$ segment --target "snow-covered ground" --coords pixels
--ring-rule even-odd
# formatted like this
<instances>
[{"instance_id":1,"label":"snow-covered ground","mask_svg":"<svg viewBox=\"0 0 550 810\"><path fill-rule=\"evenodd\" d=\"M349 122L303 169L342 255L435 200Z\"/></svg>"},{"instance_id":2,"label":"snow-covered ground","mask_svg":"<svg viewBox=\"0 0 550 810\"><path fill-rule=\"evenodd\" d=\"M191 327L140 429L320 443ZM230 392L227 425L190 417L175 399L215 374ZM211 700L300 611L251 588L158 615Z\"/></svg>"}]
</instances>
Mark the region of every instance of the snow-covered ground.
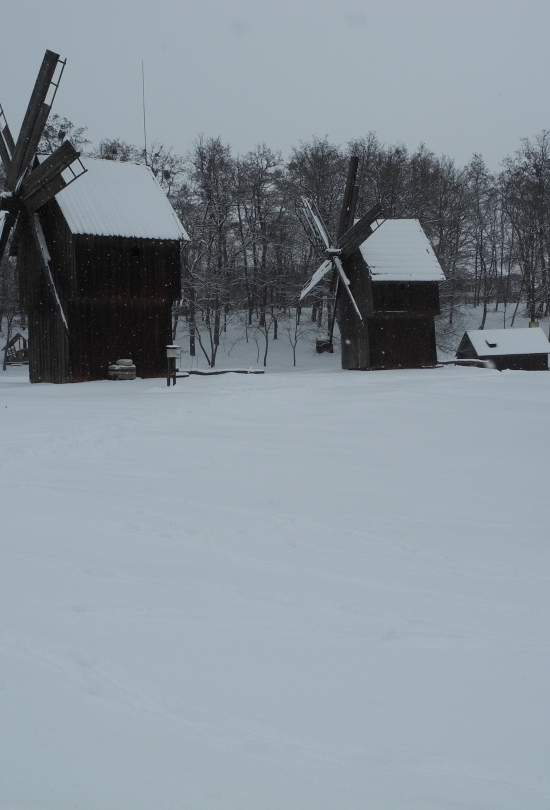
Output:
<instances>
[{"instance_id":1,"label":"snow-covered ground","mask_svg":"<svg viewBox=\"0 0 550 810\"><path fill-rule=\"evenodd\" d=\"M368 807L389 810L546 810L550 805L550 632L550 544L548 540L548 438L550 423L550 374L455 368L399 372L347 373L336 370L336 358L321 356L314 370L184 380L171 390L158 381L29 386L24 367L0 376L0 807L11 810L363 810Z\"/></svg>"}]
</instances>

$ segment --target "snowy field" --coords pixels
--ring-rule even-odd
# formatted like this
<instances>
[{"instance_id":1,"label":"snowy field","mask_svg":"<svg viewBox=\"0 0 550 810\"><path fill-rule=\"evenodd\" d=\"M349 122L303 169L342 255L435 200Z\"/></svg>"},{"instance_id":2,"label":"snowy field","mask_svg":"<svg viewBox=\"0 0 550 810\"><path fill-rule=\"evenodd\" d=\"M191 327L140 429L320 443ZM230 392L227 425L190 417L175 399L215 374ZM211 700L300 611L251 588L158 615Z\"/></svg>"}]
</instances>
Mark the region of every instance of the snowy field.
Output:
<instances>
[{"instance_id":1,"label":"snowy field","mask_svg":"<svg viewBox=\"0 0 550 810\"><path fill-rule=\"evenodd\" d=\"M169 390L159 381L30 386L21 367L0 375L0 807L4 810L447 810L547 810L550 805L550 561L547 452L550 423L550 374L450 368L403 372L344 373L325 355L316 370L188 379Z\"/></svg>"}]
</instances>

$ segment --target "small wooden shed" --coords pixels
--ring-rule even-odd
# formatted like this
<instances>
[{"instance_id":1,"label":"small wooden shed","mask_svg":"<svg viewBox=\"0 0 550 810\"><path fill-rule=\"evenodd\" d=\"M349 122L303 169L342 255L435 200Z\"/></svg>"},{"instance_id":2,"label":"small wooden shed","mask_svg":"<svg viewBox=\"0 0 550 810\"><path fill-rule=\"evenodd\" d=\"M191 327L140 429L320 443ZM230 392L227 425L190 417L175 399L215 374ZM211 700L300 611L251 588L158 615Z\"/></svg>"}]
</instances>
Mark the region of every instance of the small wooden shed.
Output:
<instances>
[{"instance_id":1,"label":"small wooden shed","mask_svg":"<svg viewBox=\"0 0 550 810\"><path fill-rule=\"evenodd\" d=\"M550 352L550 344L546 336L540 327L533 328L522 328L475 330L466 331L455 354L458 359L477 359L491 361L498 370L510 369L523 370L548 370L548 356Z\"/></svg>"},{"instance_id":2,"label":"small wooden shed","mask_svg":"<svg viewBox=\"0 0 550 810\"><path fill-rule=\"evenodd\" d=\"M66 330L52 301L34 244L22 239L18 241L18 263L24 304L28 312L30 377L32 382L72 382L106 378L108 366L120 358L133 358L139 377L163 376L165 372L165 345L171 342L171 310L173 301L180 297L181 248L188 236L164 192L149 169L143 165L86 158L82 160L87 172L44 205L39 212L51 255L52 273L69 324Z\"/></svg>"}]
</instances>

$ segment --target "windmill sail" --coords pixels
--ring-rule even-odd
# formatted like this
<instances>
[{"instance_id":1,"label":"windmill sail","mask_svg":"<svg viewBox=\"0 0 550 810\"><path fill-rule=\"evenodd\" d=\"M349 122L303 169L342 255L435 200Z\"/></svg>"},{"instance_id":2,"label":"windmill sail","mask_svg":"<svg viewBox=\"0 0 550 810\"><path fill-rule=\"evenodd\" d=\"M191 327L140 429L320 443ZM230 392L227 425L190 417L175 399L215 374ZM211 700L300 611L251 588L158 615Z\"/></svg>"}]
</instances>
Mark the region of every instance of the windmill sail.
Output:
<instances>
[{"instance_id":1,"label":"windmill sail","mask_svg":"<svg viewBox=\"0 0 550 810\"><path fill-rule=\"evenodd\" d=\"M357 303L350 289L350 282L345 272L341 261L339 257L334 257L333 260L339 276L340 283L345 289L355 311L360 320L364 321Z\"/></svg>"},{"instance_id":2,"label":"windmill sail","mask_svg":"<svg viewBox=\"0 0 550 810\"><path fill-rule=\"evenodd\" d=\"M332 261L328 259L326 259L315 272L308 283L303 288L300 294L300 301L304 299L325 277L330 272L334 269Z\"/></svg>"},{"instance_id":3,"label":"windmill sail","mask_svg":"<svg viewBox=\"0 0 550 810\"><path fill-rule=\"evenodd\" d=\"M321 216L312 203L306 196L301 198L302 204L302 214L306 224L311 234L315 240L326 249L329 248L330 242L329 237Z\"/></svg>"},{"instance_id":4,"label":"windmill sail","mask_svg":"<svg viewBox=\"0 0 550 810\"><path fill-rule=\"evenodd\" d=\"M59 55L51 51L47 50L45 54L36 80L15 147L10 167L7 176L8 187L14 188L27 169L33 157L37 147L51 107L51 102L46 104L46 99L51 88L56 89L53 80L60 59Z\"/></svg>"},{"instance_id":5,"label":"windmill sail","mask_svg":"<svg viewBox=\"0 0 550 810\"><path fill-rule=\"evenodd\" d=\"M53 277L51 269L51 259L40 220L37 214L33 214L31 221L33 235L40 255L42 267L46 275L48 285L55 302L58 311L66 331L69 331L67 319Z\"/></svg>"}]
</instances>

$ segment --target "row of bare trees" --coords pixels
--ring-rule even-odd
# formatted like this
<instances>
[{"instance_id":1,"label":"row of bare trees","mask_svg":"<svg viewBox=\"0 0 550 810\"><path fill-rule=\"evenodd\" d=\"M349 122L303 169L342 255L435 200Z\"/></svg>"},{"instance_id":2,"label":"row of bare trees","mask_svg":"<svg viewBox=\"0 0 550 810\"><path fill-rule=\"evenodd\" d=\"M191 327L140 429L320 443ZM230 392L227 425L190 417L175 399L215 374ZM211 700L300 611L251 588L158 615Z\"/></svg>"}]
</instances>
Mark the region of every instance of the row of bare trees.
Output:
<instances>
[{"instance_id":1,"label":"row of bare trees","mask_svg":"<svg viewBox=\"0 0 550 810\"><path fill-rule=\"evenodd\" d=\"M449 156L438 157L423 145L412 152L402 145L386 146L372 133L341 148L322 137L296 147L288 159L264 144L240 157L218 138L200 137L186 159L156 143L146 152L119 139L105 140L92 149L83 128L55 115L45 132L42 148L49 152L65 137L71 137L81 149L101 158L146 162L160 181L186 225L192 240L185 252L182 271L183 295L174 312L174 328L187 329L190 353L201 352L212 367L229 320L238 320L243 336L260 335L265 363L271 340L278 340L281 327L298 340L302 315L297 304L299 290L318 260L294 212L301 194L313 198L330 229L336 229L349 155L360 156L360 213L380 201L387 217L418 217L431 240L448 280L442 291L444 329L451 330L464 302L481 306L480 326L484 327L489 307L497 307L503 312L503 325L511 325L520 307L534 321L550 313L550 131L522 142L518 151L505 159L499 172L491 172L480 155L475 154L466 166L458 166ZM314 300L310 317L321 327L330 316L331 298L322 289Z\"/></svg>"},{"instance_id":2,"label":"row of bare trees","mask_svg":"<svg viewBox=\"0 0 550 810\"><path fill-rule=\"evenodd\" d=\"M330 228L336 229L348 158L352 153L360 155L360 212L380 201L387 217L418 217L432 242L448 280L442 290L442 335L452 330L458 310L465 302L480 306L480 328L484 328L490 306L501 311L503 326L512 325L520 307L532 321L550 314L550 132L522 142L516 153L504 160L500 172L491 172L480 155L475 154L466 166L459 167L449 157L437 157L424 146L411 153L403 146L383 146L372 133L342 149L322 138L297 147L287 161L264 144L243 157L235 157L219 139L202 139L195 145L183 183L172 196L193 238L186 256L182 311L189 313L191 328L210 364L215 363L217 348L228 318L246 313L244 328L255 326L263 332L266 347L270 335L276 339L280 319L291 316L301 285L318 260L295 216L295 205L301 193L313 198ZM330 315L330 299L323 290L313 302L312 318L321 325Z\"/></svg>"}]
</instances>

